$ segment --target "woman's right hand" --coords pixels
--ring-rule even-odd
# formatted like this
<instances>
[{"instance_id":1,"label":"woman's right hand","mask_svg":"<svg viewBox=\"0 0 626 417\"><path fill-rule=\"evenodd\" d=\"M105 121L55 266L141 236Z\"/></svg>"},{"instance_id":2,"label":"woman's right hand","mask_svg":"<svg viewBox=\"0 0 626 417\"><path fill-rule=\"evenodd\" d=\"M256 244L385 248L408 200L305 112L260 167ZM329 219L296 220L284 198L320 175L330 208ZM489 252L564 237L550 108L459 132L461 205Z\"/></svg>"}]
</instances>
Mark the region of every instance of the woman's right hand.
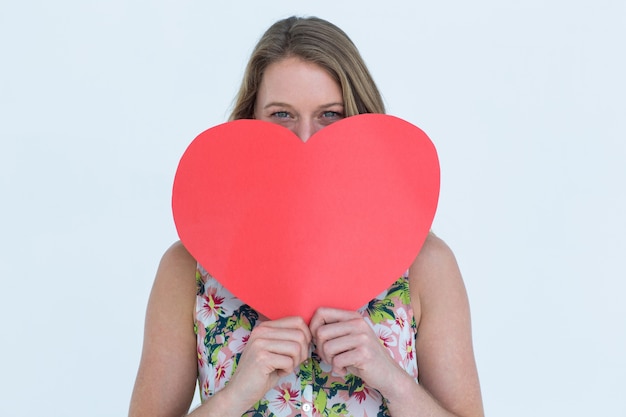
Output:
<instances>
[{"instance_id":1,"label":"woman's right hand","mask_svg":"<svg viewBox=\"0 0 626 417\"><path fill-rule=\"evenodd\" d=\"M253 329L238 364L235 372L223 390L223 395L228 395L232 405L237 408L240 416L251 407L278 383L279 378L293 372L308 358L311 335L309 328L301 317L287 317L280 319L261 323Z\"/></svg>"}]
</instances>

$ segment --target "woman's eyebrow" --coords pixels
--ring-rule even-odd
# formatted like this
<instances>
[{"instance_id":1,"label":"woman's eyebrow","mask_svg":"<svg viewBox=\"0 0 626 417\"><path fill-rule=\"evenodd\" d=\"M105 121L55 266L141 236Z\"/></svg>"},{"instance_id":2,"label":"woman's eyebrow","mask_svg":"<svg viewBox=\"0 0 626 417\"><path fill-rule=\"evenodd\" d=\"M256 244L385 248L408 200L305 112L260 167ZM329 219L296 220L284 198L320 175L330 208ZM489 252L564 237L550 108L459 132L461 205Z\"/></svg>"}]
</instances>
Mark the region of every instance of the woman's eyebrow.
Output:
<instances>
[{"instance_id":1,"label":"woman's eyebrow","mask_svg":"<svg viewBox=\"0 0 626 417\"><path fill-rule=\"evenodd\" d=\"M283 102L271 102L262 107L265 109L271 107L292 107L288 104Z\"/></svg>"},{"instance_id":2,"label":"woman's eyebrow","mask_svg":"<svg viewBox=\"0 0 626 417\"><path fill-rule=\"evenodd\" d=\"M293 106L287 103L283 102L271 102L262 107L264 108L262 109L267 109L273 107L292 108ZM318 111L320 109L328 108L336 106L344 107L344 104L341 102L330 102L332 103L323 104L317 107Z\"/></svg>"},{"instance_id":3,"label":"woman's eyebrow","mask_svg":"<svg viewBox=\"0 0 626 417\"><path fill-rule=\"evenodd\" d=\"M340 106L342 107L344 106L343 102L332 102L334 103L330 103L319 106L319 108L324 108L336 106Z\"/></svg>"}]
</instances>

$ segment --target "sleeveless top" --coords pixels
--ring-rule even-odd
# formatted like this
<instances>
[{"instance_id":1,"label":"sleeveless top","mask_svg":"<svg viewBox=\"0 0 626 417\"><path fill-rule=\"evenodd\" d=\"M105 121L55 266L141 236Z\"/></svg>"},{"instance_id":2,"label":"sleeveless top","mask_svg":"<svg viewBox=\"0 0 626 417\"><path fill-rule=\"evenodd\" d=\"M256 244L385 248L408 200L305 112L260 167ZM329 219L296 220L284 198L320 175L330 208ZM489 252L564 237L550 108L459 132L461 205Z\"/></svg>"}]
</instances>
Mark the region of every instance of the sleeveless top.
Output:
<instances>
[{"instance_id":1,"label":"sleeveless top","mask_svg":"<svg viewBox=\"0 0 626 417\"><path fill-rule=\"evenodd\" d=\"M312 346L310 358L301 364L298 371L281 378L276 385L243 416L274 416L278 417L313 416L337 417L341 416L378 417L389 416L385 400L378 391L366 386L361 379L351 374L341 377L332 373L330 365L322 361ZM252 329L259 323L268 319L241 301L227 290L199 264L196 272L197 292L194 325L197 338L198 376L200 395L203 402L226 385L234 372ZM359 312L370 325L390 354L417 382L417 360L414 350L417 329L410 302L407 272L378 296L362 307Z\"/></svg>"}]
</instances>

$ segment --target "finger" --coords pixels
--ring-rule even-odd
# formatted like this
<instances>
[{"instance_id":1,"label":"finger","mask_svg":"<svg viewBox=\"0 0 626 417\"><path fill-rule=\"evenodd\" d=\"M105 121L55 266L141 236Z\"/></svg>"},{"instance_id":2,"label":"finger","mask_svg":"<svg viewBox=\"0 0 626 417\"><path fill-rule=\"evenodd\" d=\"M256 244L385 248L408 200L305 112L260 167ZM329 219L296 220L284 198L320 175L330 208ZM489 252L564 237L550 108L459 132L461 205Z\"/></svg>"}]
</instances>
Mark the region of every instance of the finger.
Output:
<instances>
[{"instance_id":1,"label":"finger","mask_svg":"<svg viewBox=\"0 0 626 417\"><path fill-rule=\"evenodd\" d=\"M333 357L331 364L333 372L341 376L345 376L347 373L351 373L357 376L361 376L360 375L359 371L361 367L360 364L362 359L357 349L353 349L340 353Z\"/></svg>"},{"instance_id":2,"label":"finger","mask_svg":"<svg viewBox=\"0 0 626 417\"><path fill-rule=\"evenodd\" d=\"M318 345L318 353L324 362L332 365L335 361L335 357L358 347L359 345L357 340L354 340L353 335L349 334L344 336L327 340L322 340Z\"/></svg>"},{"instance_id":3,"label":"finger","mask_svg":"<svg viewBox=\"0 0 626 417\"><path fill-rule=\"evenodd\" d=\"M310 333L306 332L306 334L302 329L296 328L276 328L265 326L257 326L252 330L251 334L251 338L263 338L270 339L289 340L307 343L310 338Z\"/></svg>"},{"instance_id":4,"label":"finger","mask_svg":"<svg viewBox=\"0 0 626 417\"><path fill-rule=\"evenodd\" d=\"M352 338L353 336L362 335L370 336L372 332L370 327L360 315L358 318L347 321L338 322L324 325L316 329L313 335L316 345L319 348L325 346L327 342L336 339L346 336L350 336Z\"/></svg>"},{"instance_id":5,"label":"finger","mask_svg":"<svg viewBox=\"0 0 626 417\"><path fill-rule=\"evenodd\" d=\"M247 345L254 345L257 349L262 348L280 354L292 356L298 364L307 358L309 354L310 336L308 332L305 333L302 329L280 328L275 328L267 326L257 326L252 332Z\"/></svg>"},{"instance_id":6,"label":"finger","mask_svg":"<svg viewBox=\"0 0 626 417\"><path fill-rule=\"evenodd\" d=\"M299 316L291 316L285 317L280 319L265 321L259 325L278 328L282 327L283 328L301 328L303 329L308 328L305 321Z\"/></svg>"},{"instance_id":7,"label":"finger","mask_svg":"<svg viewBox=\"0 0 626 417\"><path fill-rule=\"evenodd\" d=\"M330 340L324 345L328 355L333 357L333 361L335 364L341 355L345 361L347 357L354 360L348 363L340 362L337 365L344 366L366 362L373 359L375 353L380 347L380 340L370 338L363 334L346 336Z\"/></svg>"},{"instance_id":8,"label":"finger","mask_svg":"<svg viewBox=\"0 0 626 417\"><path fill-rule=\"evenodd\" d=\"M354 334L363 333L368 334L372 331L371 328L361 316L358 316L358 318L354 318L344 321L332 323L321 326L316 329L313 335L317 342L325 340L329 340L349 334Z\"/></svg>"},{"instance_id":9,"label":"finger","mask_svg":"<svg viewBox=\"0 0 626 417\"><path fill-rule=\"evenodd\" d=\"M379 339L374 334L371 328L360 316L358 319L326 325L318 329L315 335L316 344L320 355L325 362L332 364L334 356L358 347L368 346L372 343L379 343Z\"/></svg>"},{"instance_id":10,"label":"finger","mask_svg":"<svg viewBox=\"0 0 626 417\"><path fill-rule=\"evenodd\" d=\"M311 339L311 332L305 321L299 316L292 317L288 317L276 320L267 321L261 323L254 328L290 329L294 330L296 329L301 331L308 343L310 343Z\"/></svg>"},{"instance_id":11,"label":"finger","mask_svg":"<svg viewBox=\"0 0 626 417\"><path fill-rule=\"evenodd\" d=\"M309 325L312 334L315 334L319 328L328 324L349 320L362 317L359 313L355 311L344 310L326 307L320 307L315 312L311 320Z\"/></svg>"},{"instance_id":12,"label":"finger","mask_svg":"<svg viewBox=\"0 0 626 417\"><path fill-rule=\"evenodd\" d=\"M265 373L268 375L275 371L279 373L281 376L292 372L297 368L302 361L300 357L295 353L298 350L290 349L290 342L285 343L275 344L269 346L259 346L262 348L254 352L256 362L260 364Z\"/></svg>"},{"instance_id":13,"label":"finger","mask_svg":"<svg viewBox=\"0 0 626 417\"><path fill-rule=\"evenodd\" d=\"M291 357L296 365L298 365L308 357L308 349L304 349L300 342L282 339L258 339L253 341L253 346L256 351L266 351L282 355Z\"/></svg>"}]
</instances>

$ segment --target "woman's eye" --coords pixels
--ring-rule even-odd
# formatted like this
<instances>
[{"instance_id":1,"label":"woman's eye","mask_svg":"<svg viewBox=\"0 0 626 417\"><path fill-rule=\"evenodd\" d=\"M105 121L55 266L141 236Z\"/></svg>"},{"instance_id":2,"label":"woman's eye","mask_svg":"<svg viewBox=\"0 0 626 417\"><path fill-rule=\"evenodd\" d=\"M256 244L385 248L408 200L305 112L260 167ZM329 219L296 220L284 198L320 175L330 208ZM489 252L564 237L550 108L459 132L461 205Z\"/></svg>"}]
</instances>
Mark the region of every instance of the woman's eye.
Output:
<instances>
[{"instance_id":1,"label":"woman's eye","mask_svg":"<svg viewBox=\"0 0 626 417\"><path fill-rule=\"evenodd\" d=\"M289 113L285 111L280 111L272 113L272 117L280 118L280 119L284 118L288 118L289 117Z\"/></svg>"},{"instance_id":2,"label":"woman's eye","mask_svg":"<svg viewBox=\"0 0 626 417\"><path fill-rule=\"evenodd\" d=\"M344 116L340 113L335 111L325 111L324 113L323 111L322 117L327 119L330 118L341 118Z\"/></svg>"}]
</instances>

